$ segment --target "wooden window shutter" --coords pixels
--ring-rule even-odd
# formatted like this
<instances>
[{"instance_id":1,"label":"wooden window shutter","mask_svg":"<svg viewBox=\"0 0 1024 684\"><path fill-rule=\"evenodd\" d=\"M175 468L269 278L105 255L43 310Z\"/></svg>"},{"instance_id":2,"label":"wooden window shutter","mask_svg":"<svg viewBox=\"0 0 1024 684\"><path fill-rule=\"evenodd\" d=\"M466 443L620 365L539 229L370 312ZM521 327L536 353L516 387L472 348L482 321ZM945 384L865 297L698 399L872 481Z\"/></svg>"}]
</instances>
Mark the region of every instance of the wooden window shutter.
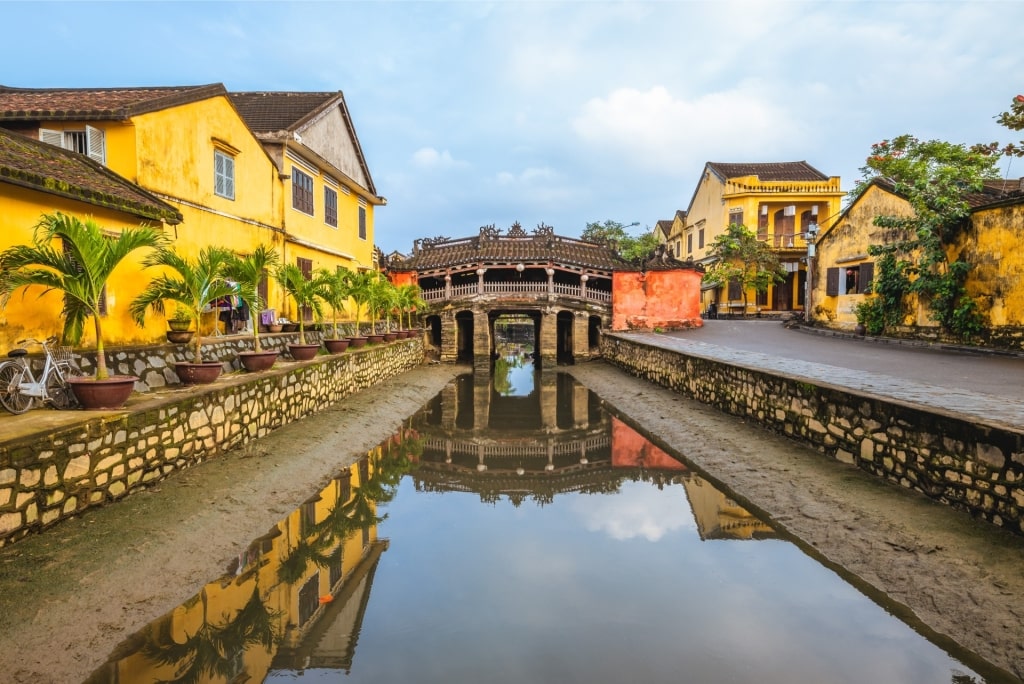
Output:
<instances>
[{"instance_id":1,"label":"wooden window shutter","mask_svg":"<svg viewBox=\"0 0 1024 684\"><path fill-rule=\"evenodd\" d=\"M50 129L39 128L39 140L42 142L59 147L63 147L63 141L64 137L63 132Z\"/></svg>"},{"instance_id":2,"label":"wooden window shutter","mask_svg":"<svg viewBox=\"0 0 1024 684\"><path fill-rule=\"evenodd\" d=\"M827 268L826 277L826 296L838 296L839 292L839 273L840 269L837 267Z\"/></svg>"},{"instance_id":3,"label":"wooden window shutter","mask_svg":"<svg viewBox=\"0 0 1024 684\"><path fill-rule=\"evenodd\" d=\"M105 140L103 131L87 125L86 127L87 147L87 153L90 158L99 163L105 165Z\"/></svg>"},{"instance_id":4,"label":"wooden window shutter","mask_svg":"<svg viewBox=\"0 0 1024 684\"><path fill-rule=\"evenodd\" d=\"M742 286L740 280L736 279L731 279L728 284L728 292L727 296L729 300L743 300L743 295Z\"/></svg>"},{"instance_id":5,"label":"wooden window shutter","mask_svg":"<svg viewBox=\"0 0 1024 684\"><path fill-rule=\"evenodd\" d=\"M860 291L866 293L871 292L872 288L874 268L874 262L865 262L860 265L859 270L859 283Z\"/></svg>"},{"instance_id":6,"label":"wooden window shutter","mask_svg":"<svg viewBox=\"0 0 1024 684\"><path fill-rule=\"evenodd\" d=\"M366 214L366 209L363 207L359 207L358 212L358 238L365 240L367 237Z\"/></svg>"}]
</instances>

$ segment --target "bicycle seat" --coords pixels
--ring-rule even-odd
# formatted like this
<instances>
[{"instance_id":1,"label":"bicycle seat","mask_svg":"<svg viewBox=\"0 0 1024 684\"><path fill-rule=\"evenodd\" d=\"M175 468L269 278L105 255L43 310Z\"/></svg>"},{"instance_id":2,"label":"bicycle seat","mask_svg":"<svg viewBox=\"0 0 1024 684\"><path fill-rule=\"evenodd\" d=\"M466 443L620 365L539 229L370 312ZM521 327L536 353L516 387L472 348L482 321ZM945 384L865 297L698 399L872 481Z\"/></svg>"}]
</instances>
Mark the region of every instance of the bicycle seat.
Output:
<instances>
[{"instance_id":1,"label":"bicycle seat","mask_svg":"<svg viewBox=\"0 0 1024 684\"><path fill-rule=\"evenodd\" d=\"M16 358L25 356L29 353L26 349L20 348L19 349L15 349L8 352L7 356L11 358Z\"/></svg>"}]
</instances>

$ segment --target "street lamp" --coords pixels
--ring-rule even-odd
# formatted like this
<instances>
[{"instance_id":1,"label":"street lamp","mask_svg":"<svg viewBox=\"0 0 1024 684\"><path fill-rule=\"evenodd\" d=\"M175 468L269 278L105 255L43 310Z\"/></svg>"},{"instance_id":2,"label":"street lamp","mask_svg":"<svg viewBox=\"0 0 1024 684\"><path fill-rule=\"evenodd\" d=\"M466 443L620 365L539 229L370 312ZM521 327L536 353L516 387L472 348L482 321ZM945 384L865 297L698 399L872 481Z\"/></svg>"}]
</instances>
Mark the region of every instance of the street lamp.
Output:
<instances>
[{"instance_id":1,"label":"street lamp","mask_svg":"<svg viewBox=\"0 0 1024 684\"><path fill-rule=\"evenodd\" d=\"M812 323L812 318L811 297L813 290L812 282L813 272L813 262L815 255L815 240L820 227L815 223L811 223L806 227L805 238L807 245L807 275L805 283L805 314L804 318L807 323Z\"/></svg>"}]
</instances>

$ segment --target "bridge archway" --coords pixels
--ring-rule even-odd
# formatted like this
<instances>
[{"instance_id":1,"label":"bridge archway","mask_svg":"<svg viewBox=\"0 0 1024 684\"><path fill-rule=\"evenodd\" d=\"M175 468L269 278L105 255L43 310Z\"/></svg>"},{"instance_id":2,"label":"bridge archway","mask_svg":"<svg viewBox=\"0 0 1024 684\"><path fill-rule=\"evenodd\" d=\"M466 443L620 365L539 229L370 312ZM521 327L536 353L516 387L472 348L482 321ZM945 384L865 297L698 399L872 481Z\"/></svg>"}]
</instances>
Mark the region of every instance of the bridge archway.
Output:
<instances>
[{"instance_id":1,"label":"bridge archway","mask_svg":"<svg viewBox=\"0 0 1024 684\"><path fill-rule=\"evenodd\" d=\"M600 316L590 315L588 319L587 337L589 350L594 354L599 347L601 331L602 329L602 322Z\"/></svg>"},{"instance_id":2,"label":"bridge archway","mask_svg":"<svg viewBox=\"0 0 1024 684\"><path fill-rule=\"evenodd\" d=\"M557 347L557 361L561 364L571 364L575 362L574 349L574 332L575 316L573 312L569 311L560 311L557 315L557 329L556 333Z\"/></svg>"},{"instance_id":3,"label":"bridge archway","mask_svg":"<svg viewBox=\"0 0 1024 684\"><path fill-rule=\"evenodd\" d=\"M459 362L474 362L474 343L475 339L474 330L474 314L472 311L464 310L455 314L456 352L456 360Z\"/></svg>"}]
</instances>

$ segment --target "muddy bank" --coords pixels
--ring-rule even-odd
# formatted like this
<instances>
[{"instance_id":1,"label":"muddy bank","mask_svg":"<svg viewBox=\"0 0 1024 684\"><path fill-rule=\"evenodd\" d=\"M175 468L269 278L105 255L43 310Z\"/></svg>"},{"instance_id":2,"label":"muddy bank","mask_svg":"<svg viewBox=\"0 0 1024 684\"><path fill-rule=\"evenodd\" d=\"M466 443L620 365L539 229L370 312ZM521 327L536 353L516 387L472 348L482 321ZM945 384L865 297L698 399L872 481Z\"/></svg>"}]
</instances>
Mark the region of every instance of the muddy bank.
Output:
<instances>
[{"instance_id":1,"label":"muddy bank","mask_svg":"<svg viewBox=\"0 0 1024 684\"><path fill-rule=\"evenodd\" d=\"M844 575L870 596L882 592L898 604L889 608L913 625L916 618L941 646L945 636L1001 669L1024 680L1024 540L908 491L875 479L851 466L831 461L807 447L630 376L600 362L573 367L572 373L613 407L707 473L710 480L738 493L738 500L765 513L812 554L827 563L846 569Z\"/></svg>"},{"instance_id":2,"label":"muddy bank","mask_svg":"<svg viewBox=\"0 0 1024 684\"><path fill-rule=\"evenodd\" d=\"M395 432L403 421L464 368L433 365L420 368L349 397L334 408L281 429L253 445L175 474L149 489L0 550L0 681L21 684L74 684L84 680L105 661L113 649L134 632L191 597L200 586L223 573L237 553L328 482L329 478Z\"/></svg>"}]
</instances>

